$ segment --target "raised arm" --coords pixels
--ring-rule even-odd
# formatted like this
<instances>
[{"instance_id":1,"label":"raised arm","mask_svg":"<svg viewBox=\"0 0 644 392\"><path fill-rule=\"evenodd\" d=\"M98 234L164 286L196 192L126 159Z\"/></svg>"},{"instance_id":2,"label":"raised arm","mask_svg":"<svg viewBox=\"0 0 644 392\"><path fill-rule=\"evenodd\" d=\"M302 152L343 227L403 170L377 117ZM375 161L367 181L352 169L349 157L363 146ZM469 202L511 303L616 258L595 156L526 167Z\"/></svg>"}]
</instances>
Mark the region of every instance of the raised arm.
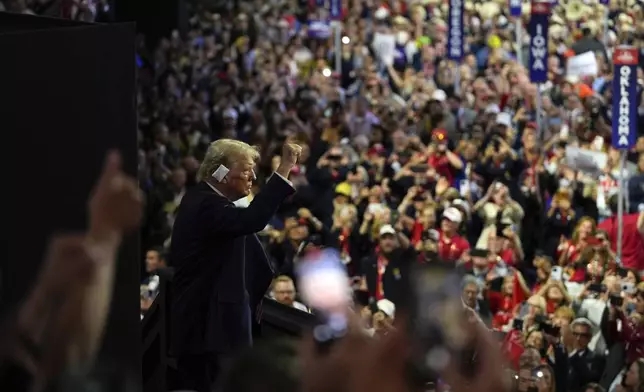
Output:
<instances>
[{"instance_id":1,"label":"raised arm","mask_svg":"<svg viewBox=\"0 0 644 392\"><path fill-rule=\"evenodd\" d=\"M283 148L280 164L259 194L253 199L248 208L243 209L235 207L231 202L225 203L218 202L216 198L206 198L200 203L187 203L185 208L198 210L182 215L181 207L175 224L191 225L186 219L191 219L197 214L201 216L206 231L210 235L219 237L248 235L263 230L266 225L284 200L296 191L287 179L293 167L297 164L302 148L296 144L286 143ZM248 194L254 178L254 162L258 155L256 151L244 143L228 140L219 140L211 145L200 170L200 177L221 194L231 200ZM226 170L217 178L217 172L223 166ZM185 197L199 197L195 194ZM227 165L232 166L229 170Z\"/></svg>"},{"instance_id":2,"label":"raised arm","mask_svg":"<svg viewBox=\"0 0 644 392\"><path fill-rule=\"evenodd\" d=\"M48 386L62 371L90 367L101 341L112 295L115 259L123 233L138 226L142 215L142 198L136 180L122 173L120 158L117 153L110 153L101 177L90 200L90 227L87 235L72 235L55 237L50 244L48 253L34 289L21 308L17 316L17 324L13 333L23 347L15 347L13 361L21 364L32 373L36 389ZM29 363L30 355L35 362Z\"/></svg>"}]
</instances>

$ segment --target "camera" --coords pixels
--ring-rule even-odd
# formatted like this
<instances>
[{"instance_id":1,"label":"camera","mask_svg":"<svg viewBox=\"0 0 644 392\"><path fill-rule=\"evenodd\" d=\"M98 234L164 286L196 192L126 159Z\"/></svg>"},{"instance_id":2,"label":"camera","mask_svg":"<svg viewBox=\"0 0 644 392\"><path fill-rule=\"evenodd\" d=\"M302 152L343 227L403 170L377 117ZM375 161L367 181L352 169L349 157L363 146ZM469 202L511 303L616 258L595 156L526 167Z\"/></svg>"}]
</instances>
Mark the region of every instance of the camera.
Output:
<instances>
[{"instance_id":1,"label":"camera","mask_svg":"<svg viewBox=\"0 0 644 392\"><path fill-rule=\"evenodd\" d=\"M542 315L535 316L535 322L538 326L539 330L548 335L554 336L555 337L559 336L560 332L560 328L550 323L547 317Z\"/></svg>"},{"instance_id":2,"label":"camera","mask_svg":"<svg viewBox=\"0 0 644 392\"><path fill-rule=\"evenodd\" d=\"M622 296L618 294L611 294L609 297L609 301L611 305L612 306L616 307L620 307L623 306L624 300Z\"/></svg>"}]
</instances>

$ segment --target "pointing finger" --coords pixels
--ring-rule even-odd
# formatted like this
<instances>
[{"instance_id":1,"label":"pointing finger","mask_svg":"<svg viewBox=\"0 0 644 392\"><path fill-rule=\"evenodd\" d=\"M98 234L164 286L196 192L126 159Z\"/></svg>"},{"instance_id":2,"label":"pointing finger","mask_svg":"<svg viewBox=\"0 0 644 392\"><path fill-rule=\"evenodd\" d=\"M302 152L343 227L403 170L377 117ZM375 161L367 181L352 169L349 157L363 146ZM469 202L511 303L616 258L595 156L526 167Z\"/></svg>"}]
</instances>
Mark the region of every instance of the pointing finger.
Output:
<instances>
[{"instance_id":1,"label":"pointing finger","mask_svg":"<svg viewBox=\"0 0 644 392\"><path fill-rule=\"evenodd\" d=\"M103 175L102 173L103 178L107 178L110 179L117 175L121 170L122 161L120 153L116 150L112 150L108 152L106 157L103 169Z\"/></svg>"}]
</instances>

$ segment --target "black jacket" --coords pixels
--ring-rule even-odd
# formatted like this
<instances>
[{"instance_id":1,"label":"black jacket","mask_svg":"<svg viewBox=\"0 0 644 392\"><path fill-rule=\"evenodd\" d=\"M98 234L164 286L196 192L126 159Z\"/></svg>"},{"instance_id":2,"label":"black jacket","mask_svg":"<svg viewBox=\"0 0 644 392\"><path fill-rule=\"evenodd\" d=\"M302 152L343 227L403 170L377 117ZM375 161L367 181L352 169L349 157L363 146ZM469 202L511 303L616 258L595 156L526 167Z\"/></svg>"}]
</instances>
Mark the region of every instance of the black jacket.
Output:
<instances>
[{"instance_id":1,"label":"black jacket","mask_svg":"<svg viewBox=\"0 0 644 392\"><path fill-rule=\"evenodd\" d=\"M586 348L583 352L575 354L568 359L568 391L575 392L584 390L584 388L588 383L599 382L605 366L605 357L597 354Z\"/></svg>"},{"instance_id":2,"label":"black jacket","mask_svg":"<svg viewBox=\"0 0 644 392\"><path fill-rule=\"evenodd\" d=\"M273 176L252 202L248 208L238 208L229 200L218 194L207 183L200 183L185 194L179 207L173 230L170 252L170 259L175 270L172 286L172 301L170 319L170 349L175 356L211 353L227 355L252 343L251 330L253 311L270 284L272 277L272 269L255 233L262 230L276 211L282 201L294 192L293 188L278 176Z\"/></svg>"}]
</instances>

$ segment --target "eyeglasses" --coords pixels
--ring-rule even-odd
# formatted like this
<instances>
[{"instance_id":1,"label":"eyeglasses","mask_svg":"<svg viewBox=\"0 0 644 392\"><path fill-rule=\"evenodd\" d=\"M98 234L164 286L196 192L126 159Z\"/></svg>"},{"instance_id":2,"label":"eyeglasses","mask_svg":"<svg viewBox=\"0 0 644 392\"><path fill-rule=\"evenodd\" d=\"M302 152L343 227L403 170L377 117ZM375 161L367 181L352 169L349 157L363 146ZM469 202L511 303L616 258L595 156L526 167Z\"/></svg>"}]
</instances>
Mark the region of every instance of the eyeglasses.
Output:
<instances>
[{"instance_id":1,"label":"eyeglasses","mask_svg":"<svg viewBox=\"0 0 644 392\"><path fill-rule=\"evenodd\" d=\"M282 290L278 291L275 291L275 294L293 294L296 292L293 290Z\"/></svg>"}]
</instances>

